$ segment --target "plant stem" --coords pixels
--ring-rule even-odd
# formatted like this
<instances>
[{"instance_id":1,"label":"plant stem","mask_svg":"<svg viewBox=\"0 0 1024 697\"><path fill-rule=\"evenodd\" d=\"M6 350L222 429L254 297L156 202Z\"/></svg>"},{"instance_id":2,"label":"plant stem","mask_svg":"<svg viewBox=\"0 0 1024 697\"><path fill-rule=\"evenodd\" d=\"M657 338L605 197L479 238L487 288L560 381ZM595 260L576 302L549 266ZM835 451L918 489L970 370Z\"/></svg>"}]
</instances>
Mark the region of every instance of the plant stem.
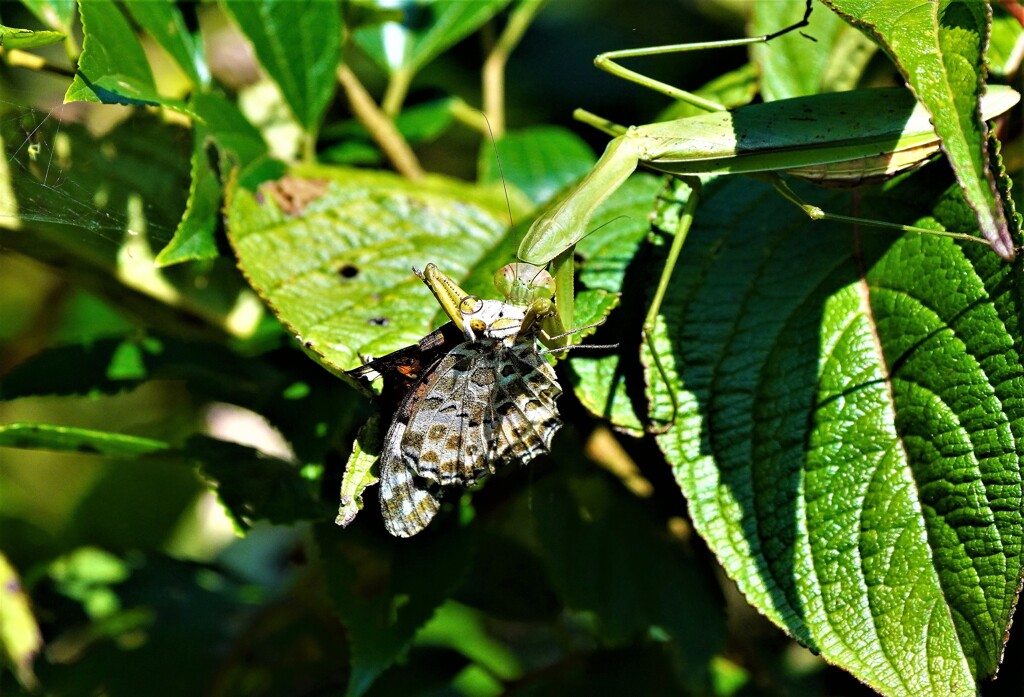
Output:
<instances>
[{"instance_id":1,"label":"plant stem","mask_svg":"<svg viewBox=\"0 0 1024 697\"><path fill-rule=\"evenodd\" d=\"M399 113L406 97L413 76L411 71L406 68L402 68L391 75L381 105L382 112L392 119Z\"/></svg>"},{"instance_id":2,"label":"plant stem","mask_svg":"<svg viewBox=\"0 0 1024 697\"><path fill-rule=\"evenodd\" d=\"M9 65L17 67L21 67L39 71L47 72L64 77L74 78L75 72L73 69L61 67L48 62L42 57L30 52L18 49L8 49L0 52L5 56L5 62Z\"/></svg>"},{"instance_id":3,"label":"plant stem","mask_svg":"<svg viewBox=\"0 0 1024 697\"><path fill-rule=\"evenodd\" d=\"M354 115L367 129L370 135L397 171L408 179L416 180L424 177L424 172L415 155L390 118L378 107L357 77L345 63L337 68L337 77L348 98Z\"/></svg>"},{"instance_id":4,"label":"plant stem","mask_svg":"<svg viewBox=\"0 0 1024 697\"><path fill-rule=\"evenodd\" d=\"M509 56L522 37L534 17L543 6L546 0L525 0L512 12L508 23L485 61L482 71L482 88L484 113L490 124L495 138L500 138L505 129L504 106L505 97L504 90L504 74Z\"/></svg>"}]
</instances>

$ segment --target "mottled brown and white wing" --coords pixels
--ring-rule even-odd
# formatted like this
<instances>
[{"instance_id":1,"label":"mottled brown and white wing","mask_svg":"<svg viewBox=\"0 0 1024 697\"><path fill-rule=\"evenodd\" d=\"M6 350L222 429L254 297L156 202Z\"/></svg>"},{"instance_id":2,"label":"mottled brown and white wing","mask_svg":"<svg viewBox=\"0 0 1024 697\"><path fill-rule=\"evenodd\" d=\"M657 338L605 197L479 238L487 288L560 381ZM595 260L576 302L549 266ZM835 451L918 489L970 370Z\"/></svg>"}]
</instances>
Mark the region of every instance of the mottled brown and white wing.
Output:
<instances>
[{"instance_id":1,"label":"mottled brown and white wing","mask_svg":"<svg viewBox=\"0 0 1024 697\"><path fill-rule=\"evenodd\" d=\"M561 426L556 403L561 391L553 370L540 354L532 343L520 342L504 351L493 400L498 425L492 443L492 459L498 464L517 461L525 465L538 455L549 451L554 434Z\"/></svg>"},{"instance_id":2,"label":"mottled brown and white wing","mask_svg":"<svg viewBox=\"0 0 1024 697\"><path fill-rule=\"evenodd\" d=\"M487 340L460 344L435 363L406 394L387 433L380 462L381 486L381 510L389 533L406 538L423 530L440 508L440 497L445 487L474 485L480 478L499 467L514 462L525 464L549 449L553 437L560 425L555 401L561 393L554 372L531 341L518 341L510 347Z\"/></svg>"},{"instance_id":3,"label":"mottled brown and white wing","mask_svg":"<svg viewBox=\"0 0 1024 697\"><path fill-rule=\"evenodd\" d=\"M440 501L425 482L418 480L401 456L401 443L406 430L405 422L396 418L386 436L380 460L380 491L379 496L383 520L389 533L399 537L409 537L416 534L427 526L440 508Z\"/></svg>"},{"instance_id":4,"label":"mottled brown and white wing","mask_svg":"<svg viewBox=\"0 0 1024 697\"><path fill-rule=\"evenodd\" d=\"M489 390L486 395L473 380L474 368L489 361L489 356L480 352L476 346L468 342L454 348L428 371L404 398L386 435L380 462L381 487L380 494L381 509L387 529L394 535L408 537L422 530L438 512L442 487L472 485L481 474L487 471L485 459L486 449L481 415L488 413L484 406L490 402Z\"/></svg>"},{"instance_id":5,"label":"mottled brown and white wing","mask_svg":"<svg viewBox=\"0 0 1024 697\"><path fill-rule=\"evenodd\" d=\"M403 443L403 454L407 463L421 477L442 487L457 485L470 487L487 470L487 435L491 426L492 413L490 408L495 379L494 356L488 351L481 351L479 345L468 342L455 348L437 365L431 387L423 393L419 405L410 420Z\"/></svg>"}]
</instances>

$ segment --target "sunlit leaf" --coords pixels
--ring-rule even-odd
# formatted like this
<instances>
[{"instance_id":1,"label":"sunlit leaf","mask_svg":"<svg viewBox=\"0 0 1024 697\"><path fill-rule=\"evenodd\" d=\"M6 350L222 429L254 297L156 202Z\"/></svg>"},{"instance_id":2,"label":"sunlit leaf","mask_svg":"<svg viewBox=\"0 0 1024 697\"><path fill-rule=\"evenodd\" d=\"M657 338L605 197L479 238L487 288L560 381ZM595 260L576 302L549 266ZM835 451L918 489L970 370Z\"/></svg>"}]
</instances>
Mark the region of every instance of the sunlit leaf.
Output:
<instances>
[{"instance_id":1,"label":"sunlit leaf","mask_svg":"<svg viewBox=\"0 0 1024 697\"><path fill-rule=\"evenodd\" d=\"M840 14L872 35L894 61L910 87L932 115L932 121L967 200L976 213L980 232L1003 258L1012 258L1014 247L986 155L986 127L980 116L979 100L984 90L984 49L989 37L992 10L989 4L957 0L913 5L897 2L876 3L863 0L825 0Z\"/></svg>"}]
</instances>

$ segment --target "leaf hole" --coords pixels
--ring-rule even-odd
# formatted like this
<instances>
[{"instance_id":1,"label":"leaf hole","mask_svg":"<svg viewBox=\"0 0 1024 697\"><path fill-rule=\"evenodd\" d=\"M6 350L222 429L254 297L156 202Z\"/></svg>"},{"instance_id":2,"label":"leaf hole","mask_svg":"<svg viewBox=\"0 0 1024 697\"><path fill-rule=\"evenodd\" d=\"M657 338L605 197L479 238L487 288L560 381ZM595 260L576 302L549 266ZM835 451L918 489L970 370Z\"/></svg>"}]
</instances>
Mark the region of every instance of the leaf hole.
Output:
<instances>
[{"instance_id":1,"label":"leaf hole","mask_svg":"<svg viewBox=\"0 0 1024 697\"><path fill-rule=\"evenodd\" d=\"M337 272L342 278L349 279L356 277L359 273L358 267L350 264L342 264L337 270Z\"/></svg>"},{"instance_id":2,"label":"leaf hole","mask_svg":"<svg viewBox=\"0 0 1024 697\"><path fill-rule=\"evenodd\" d=\"M378 317L374 317L367 320L370 325L382 327L389 325L389 321L387 317L382 316Z\"/></svg>"}]
</instances>

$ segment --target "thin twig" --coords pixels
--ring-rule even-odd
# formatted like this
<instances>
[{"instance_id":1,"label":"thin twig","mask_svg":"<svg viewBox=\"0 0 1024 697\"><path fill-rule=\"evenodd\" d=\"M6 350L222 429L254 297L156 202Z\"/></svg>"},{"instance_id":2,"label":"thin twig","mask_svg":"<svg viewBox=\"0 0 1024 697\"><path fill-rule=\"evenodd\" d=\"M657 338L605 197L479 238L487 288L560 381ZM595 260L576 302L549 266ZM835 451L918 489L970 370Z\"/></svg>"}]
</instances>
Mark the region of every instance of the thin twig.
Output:
<instances>
[{"instance_id":1,"label":"thin twig","mask_svg":"<svg viewBox=\"0 0 1024 697\"><path fill-rule=\"evenodd\" d=\"M377 105L356 76L346 64L341 64L337 70L338 80L345 92L355 116L367 129L371 137L398 172L407 178L415 180L424 177L423 170L411 148L391 120Z\"/></svg>"},{"instance_id":2,"label":"thin twig","mask_svg":"<svg viewBox=\"0 0 1024 697\"><path fill-rule=\"evenodd\" d=\"M76 72L72 69L59 66L50 63L40 56L30 52L18 49L5 49L0 52L5 57L5 61L8 65L26 68L38 71L47 72L63 77L74 78Z\"/></svg>"},{"instance_id":3,"label":"thin twig","mask_svg":"<svg viewBox=\"0 0 1024 697\"><path fill-rule=\"evenodd\" d=\"M500 138L505 129L504 106L505 99L504 88L504 74L509 56L519 42L535 15L540 11L546 0L525 0L512 13L506 26L484 63L482 71L482 89L484 112L496 138Z\"/></svg>"}]
</instances>

